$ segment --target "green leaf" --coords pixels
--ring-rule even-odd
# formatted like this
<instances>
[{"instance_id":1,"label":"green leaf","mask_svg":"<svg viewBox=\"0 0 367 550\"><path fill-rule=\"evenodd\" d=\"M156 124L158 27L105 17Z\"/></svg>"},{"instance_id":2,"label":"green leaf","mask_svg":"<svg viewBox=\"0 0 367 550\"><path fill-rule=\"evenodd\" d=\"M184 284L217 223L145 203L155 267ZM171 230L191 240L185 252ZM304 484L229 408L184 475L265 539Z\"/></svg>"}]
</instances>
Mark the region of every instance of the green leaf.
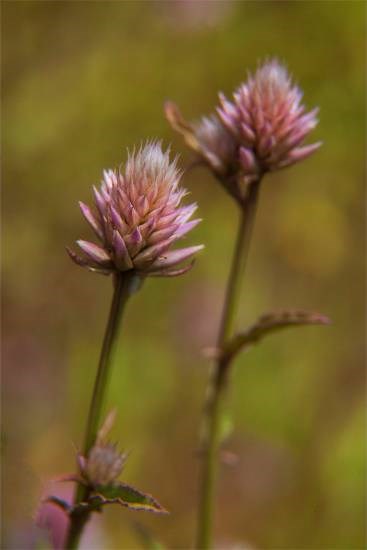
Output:
<instances>
[{"instance_id":1,"label":"green leaf","mask_svg":"<svg viewBox=\"0 0 367 550\"><path fill-rule=\"evenodd\" d=\"M142 492L124 483L117 483L107 486L99 487L89 496L88 501L80 503L73 509L73 513L78 513L88 511L100 511L102 506L109 504L119 504L132 510L153 512L154 513L167 514L168 512L151 495Z\"/></svg>"},{"instance_id":2,"label":"green leaf","mask_svg":"<svg viewBox=\"0 0 367 550\"><path fill-rule=\"evenodd\" d=\"M245 331L236 335L228 342L223 351L223 361L230 362L240 351L245 350L260 340L265 336L278 330L294 326L313 325L327 325L331 322L329 318L316 312L309 312L301 310L289 310L291 311L270 312L272 313L262 315L257 321Z\"/></svg>"}]
</instances>

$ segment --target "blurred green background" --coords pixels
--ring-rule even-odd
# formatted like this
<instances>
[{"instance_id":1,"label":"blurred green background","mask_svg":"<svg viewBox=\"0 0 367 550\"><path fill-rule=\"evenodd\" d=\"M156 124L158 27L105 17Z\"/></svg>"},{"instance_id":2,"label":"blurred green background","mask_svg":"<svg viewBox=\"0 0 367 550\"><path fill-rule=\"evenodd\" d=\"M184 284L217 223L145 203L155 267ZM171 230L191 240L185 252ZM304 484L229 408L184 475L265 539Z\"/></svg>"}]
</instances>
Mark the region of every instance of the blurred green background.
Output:
<instances>
[{"instance_id":1,"label":"blurred green background","mask_svg":"<svg viewBox=\"0 0 367 550\"><path fill-rule=\"evenodd\" d=\"M287 307L318 310L332 317L333 326L283 331L238 359L229 394L228 407L234 429L225 448L238 455L236 466L222 465L216 519L216 544L221 548L274 549L362 549L365 544L365 485L364 272L364 165L365 3L352 1L280 2L183 1L161 2L3 2L3 307L3 549L34 548L39 534L32 526L39 499L51 479L74 468L75 448L81 441L111 294L111 280L79 269L67 257L64 246L91 235L77 207L77 200L91 201L91 185L99 182L102 169L119 165L126 157L126 148L157 136L181 155L181 167L189 165L191 157L163 118L162 105L167 98L175 100L190 120L214 110L219 89L228 95L266 56L276 56L285 62L304 91L307 107L320 106L320 123L312 138L325 141L321 150L305 162L266 178L262 192L238 323L241 328L265 311ZM131 453L123 479L155 495L172 513L166 518L112 508L94 519L84 540L84 548L144 548L137 522L170 548L188 548L193 544L197 495L197 446L198 425L209 364L201 350L214 342L236 227L236 208L204 168L188 172L182 181L198 204L203 223L188 237L188 243L207 245L190 274L174 280L149 280L129 305L108 398L109 407L118 406L119 414L113 436ZM54 483L53 492L65 495L66 486Z\"/></svg>"}]
</instances>

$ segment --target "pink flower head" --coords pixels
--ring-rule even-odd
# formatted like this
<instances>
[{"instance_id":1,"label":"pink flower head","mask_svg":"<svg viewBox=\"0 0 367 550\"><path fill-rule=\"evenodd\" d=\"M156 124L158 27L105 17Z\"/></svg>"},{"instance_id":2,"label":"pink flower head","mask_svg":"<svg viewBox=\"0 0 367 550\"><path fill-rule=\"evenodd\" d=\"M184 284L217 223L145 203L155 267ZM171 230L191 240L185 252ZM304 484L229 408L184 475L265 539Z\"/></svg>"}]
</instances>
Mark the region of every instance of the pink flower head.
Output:
<instances>
[{"instance_id":1,"label":"pink flower head","mask_svg":"<svg viewBox=\"0 0 367 550\"><path fill-rule=\"evenodd\" d=\"M185 206L179 205L187 192L178 185L181 175L177 168L177 159L170 163L169 152L163 152L160 143L153 142L143 146L135 153L129 154L124 171L116 170L104 171L100 189L94 188L95 208L91 209L86 204L79 202L81 211L99 240L98 244L83 240L76 241L84 254L81 258L68 248L69 254L74 262L93 271L105 274L133 270L142 275L170 276L182 274L189 269L191 265L172 270L201 249L203 245L171 250L171 246L198 224L202 220L197 219L189 221L196 209L196 203Z\"/></svg>"},{"instance_id":2,"label":"pink flower head","mask_svg":"<svg viewBox=\"0 0 367 550\"><path fill-rule=\"evenodd\" d=\"M265 172L286 167L307 157L320 147L320 142L305 146L301 144L311 130L315 128L318 122L316 117L318 108L306 113L302 101L302 91L294 85L286 69L276 60L271 60L259 67L254 76L250 75L246 83L241 85L234 94L233 103L226 99L223 94L220 94L221 105L218 109L218 113L223 123L236 139L239 145L238 155L240 164L244 174L255 178Z\"/></svg>"}]
</instances>

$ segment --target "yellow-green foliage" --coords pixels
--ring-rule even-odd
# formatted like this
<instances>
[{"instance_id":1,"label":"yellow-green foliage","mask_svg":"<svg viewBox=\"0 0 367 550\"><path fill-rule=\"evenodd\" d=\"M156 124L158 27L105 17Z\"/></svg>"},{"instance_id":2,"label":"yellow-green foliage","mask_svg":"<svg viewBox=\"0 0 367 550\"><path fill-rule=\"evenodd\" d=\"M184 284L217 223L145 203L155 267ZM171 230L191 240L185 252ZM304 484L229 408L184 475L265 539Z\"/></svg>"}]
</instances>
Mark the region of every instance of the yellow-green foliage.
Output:
<instances>
[{"instance_id":1,"label":"yellow-green foliage","mask_svg":"<svg viewBox=\"0 0 367 550\"><path fill-rule=\"evenodd\" d=\"M311 140L324 140L323 148L303 163L264 179L240 313L240 328L266 310L292 307L322 311L333 319L332 327L309 327L276 335L237 359L231 397L234 430L226 447L240 456L236 467L223 467L217 526L218 545L247 544L252 548L360 549L364 546L363 473L364 455L360 411L364 397L363 341L363 200L365 3L352 1L304 2L157 1L149 2L4 2L2 8L3 44L3 246L5 325L4 466L4 548L27 547L34 511L44 480L73 468L74 448L81 438L111 292L111 280L84 272L71 263L63 248L88 230L80 216L77 200L89 201L90 185L99 182L102 168L118 166L125 158L126 149L147 138L160 137L181 155L181 165L188 165L190 156L164 119L162 105L167 98L176 100L189 120L210 112L217 101L216 91L230 93L265 56L276 56L284 61L305 92L306 106L320 105L320 123ZM197 428L207 371L200 349L213 345L236 224L234 205L204 169L186 173L183 182L199 205L203 222L186 243L207 245L190 274L173 281L149 281L131 302L124 323L124 334L110 384L109 403L120 408L114 432L124 448L132 451L127 468L129 480L155 495L172 514L166 518L139 517L169 548L188 547L192 543L195 517ZM103 548L138 548L142 544L132 527L133 514L110 511L96 536Z\"/></svg>"}]
</instances>

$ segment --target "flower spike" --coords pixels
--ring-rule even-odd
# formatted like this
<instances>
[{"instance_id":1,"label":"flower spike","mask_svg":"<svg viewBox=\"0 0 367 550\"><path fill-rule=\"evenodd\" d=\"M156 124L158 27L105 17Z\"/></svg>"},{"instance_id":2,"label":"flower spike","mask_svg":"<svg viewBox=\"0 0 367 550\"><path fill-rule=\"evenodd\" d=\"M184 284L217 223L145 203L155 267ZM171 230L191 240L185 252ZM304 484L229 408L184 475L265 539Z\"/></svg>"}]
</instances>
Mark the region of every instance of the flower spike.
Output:
<instances>
[{"instance_id":1,"label":"flower spike","mask_svg":"<svg viewBox=\"0 0 367 550\"><path fill-rule=\"evenodd\" d=\"M239 160L244 174L258 176L268 171L273 171L290 165L308 156L321 146L321 141L307 146L300 146L304 139L317 125L317 108L305 114L305 108L302 102L302 91L292 81L285 67L275 59L265 63L258 68L254 76L249 76L247 81L238 88L234 94L234 99L231 103L223 94L219 95L221 105L217 110L221 121L233 135L239 146Z\"/></svg>"},{"instance_id":2,"label":"flower spike","mask_svg":"<svg viewBox=\"0 0 367 550\"><path fill-rule=\"evenodd\" d=\"M94 188L95 209L93 210L83 203L79 203L83 215L99 240L99 244L79 239L77 243L84 255L80 257L71 250L67 249L72 261L91 270L105 274L133 270L141 276L152 275L169 276L173 274L165 268L181 263L203 248L203 245L170 251L171 246L199 223L200 219L188 221L196 209L196 204L182 207L180 203L186 192L179 185L181 175L177 167L177 158L170 162L169 152L163 152L160 143L152 142L144 145L137 152L129 153L124 171L107 170L103 172L103 177L100 189ZM180 273L185 273L187 269L181 268Z\"/></svg>"}]
</instances>

